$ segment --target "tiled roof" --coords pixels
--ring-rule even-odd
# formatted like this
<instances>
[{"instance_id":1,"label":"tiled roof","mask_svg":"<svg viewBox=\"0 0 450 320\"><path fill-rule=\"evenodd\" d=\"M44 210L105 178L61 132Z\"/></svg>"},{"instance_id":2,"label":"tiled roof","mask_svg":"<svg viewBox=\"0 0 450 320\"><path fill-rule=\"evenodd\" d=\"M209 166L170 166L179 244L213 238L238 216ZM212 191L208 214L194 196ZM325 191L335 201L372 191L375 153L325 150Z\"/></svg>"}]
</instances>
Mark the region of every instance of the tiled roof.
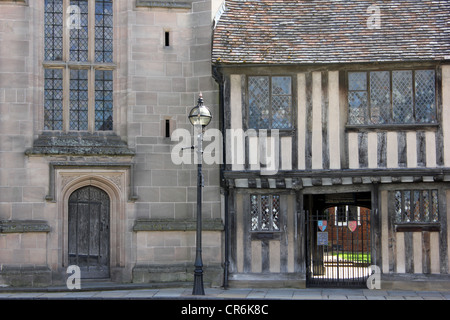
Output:
<instances>
[{"instance_id":1,"label":"tiled roof","mask_svg":"<svg viewBox=\"0 0 450 320\"><path fill-rule=\"evenodd\" d=\"M355 0L295 0L291 1L273 0L255 0L251 1L235 0L226 0L226 9L216 27L214 34L212 59L214 63L233 64L250 63L265 64L332 63L434 60L443 60L445 56L450 56L450 0L359 1ZM379 20L376 20L378 13L368 8L374 4L379 8Z\"/></svg>"}]
</instances>

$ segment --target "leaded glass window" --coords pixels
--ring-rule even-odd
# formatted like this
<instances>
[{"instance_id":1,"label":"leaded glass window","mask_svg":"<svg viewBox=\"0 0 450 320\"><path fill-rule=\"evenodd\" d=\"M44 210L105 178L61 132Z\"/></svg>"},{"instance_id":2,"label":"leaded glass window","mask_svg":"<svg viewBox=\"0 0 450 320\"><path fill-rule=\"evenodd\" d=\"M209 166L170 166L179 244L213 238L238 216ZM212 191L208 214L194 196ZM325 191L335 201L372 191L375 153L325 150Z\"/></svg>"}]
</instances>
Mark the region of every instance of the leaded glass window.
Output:
<instances>
[{"instance_id":1,"label":"leaded glass window","mask_svg":"<svg viewBox=\"0 0 450 320\"><path fill-rule=\"evenodd\" d=\"M63 82L62 69L45 69L45 94L44 117L44 130L62 130L63 120Z\"/></svg>"},{"instance_id":2,"label":"leaded glass window","mask_svg":"<svg viewBox=\"0 0 450 320\"><path fill-rule=\"evenodd\" d=\"M349 116L348 121L350 125L371 125L394 124L432 124L437 123L436 108L436 99L435 70L395 70L393 71L348 72L348 96Z\"/></svg>"},{"instance_id":3,"label":"leaded glass window","mask_svg":"<svg viewBox=\"0 0 450 320\"><path fill-rule=\"evenodd\" d=\"M261 195L251 194L250 197L250 201L251 231L280 231L280 195Z\"/></svg>"},{"instance_id":4,"label":"leaded glass window","mask_svg":"<svg viewBox=\"0 0 450 320\"><path fill-rule=\"evenodd\" d=\"M349 94L348 98L349 110L349 122L353 124L361 124L365 122L368 116L368 104L367 81L367 74L364 72L353 72L349 74Z\"/></svg>"},{"instance_id":5,"label":"leaded glass window","mask_svg":"<svg viewBox=\"0 0 450 320\"><path fill-rule=\"evenodd\" d=\"M423 123L436 122L436 113L435 78L435 74L434 70L419 70L415 72L415 91L416 113L416 122ZM420 108L416 107L420 105Z\"/></svg>"},{"instance_id":6,"label":"leaded glass window","mask_svg":"<svg viewBox=\"0 0 450 320\"><path fill-rule=\"evenodd\" d=\"M97 0L95 6L95 61L108 63L113 61L113 21L112 4L110 0Z\"/></svg>"},{"instance_id":7,"label":"leaded glass window","mask_svg":"<svg viewBox=\"0 0 450 320\"><path fill-rule=\"evenodd\" d=\"M113 87L112 70L96 70L95 75L95 130L112 130L113 120Z\"/></svg>"},{"instance_id":8,"label":"leaded glass window","mask_svg":"<svg viewBox=\"0 0 450 320\"><path fill-rule=\"evenodd\" d=\"M88 128L88 70L70 70L70 130L87 130Z\"/></svg>"},{"instance_id":9,"label":"leaded glass window","mask_svg":"<svg viewBox=\"0 0 450 320\"><path fill-rule=\"evenodd\" d=\"M58 61L62 60L63 56L63 0L45 0L45 21L44 32L45 50L44 59L50 61Z\"/></svg>"},{"instance_id":10,"label":"leaded glass window","mask_svg":"<svg viewBox=\"0 0 450 320\"><path fill-rule=\"evenodd\" d=\"M433 190L398 190L394 192L394 211L395 209L394 219L396 223L423 223L438 222L439 220L438 190L431 189Z\"/></svg>"},{"instance_id":11,"label":"leaded glass window","mask_svg":"<svg viewBox=\"0 0 450 320\"><path fill-rule=\"evenodd\" d=\"M70 61L74 61L83 62L88 61L88 32L89 34L88 25L88 0L70 0L70 6L68 10L72 19L77 21L74 24L72 20L72 27L69 28L70 32Z\"/></svg>"},{"instance_id":12,"label":"leaded glass window","mask_svg":"<svg viewBox=\"0 0 450 320\"><path fill-rule=\"evenodd\" d=\"M115 68L113 61L113 11L112 0L45 0L44 73L44 130L75 131L113 131L113 72Z\"/></svg>"},{"instance_id":13,"label":"leaded glass window","mask_svg":"<svg viewBox=\"0 0 450 320\"><path fill-rule=\"evenodd\" d=\"M292 129L292 79L288 76L250 76L248 79L248 85L249 119L248 123L250 128L259 129Z\"/></svg>"}]
</instances>

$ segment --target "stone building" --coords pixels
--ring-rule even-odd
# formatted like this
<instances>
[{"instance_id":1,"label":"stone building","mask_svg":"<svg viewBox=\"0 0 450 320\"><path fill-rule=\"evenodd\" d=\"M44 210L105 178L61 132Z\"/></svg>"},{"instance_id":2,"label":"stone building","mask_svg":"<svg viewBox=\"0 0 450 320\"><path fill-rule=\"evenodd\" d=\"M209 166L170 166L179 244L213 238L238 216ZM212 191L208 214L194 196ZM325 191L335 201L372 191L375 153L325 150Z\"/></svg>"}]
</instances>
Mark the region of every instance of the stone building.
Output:
<instances>
[{"instance_id":1,"label":"stone building","mask_svg":"<svg viewBox=\"0 0 450 320\"><path fill-rule=\"evenodd\" d=\"M232 285L364 286L378 277L383 288L449 288L450 249L449 245L450 149L449 123L450 93L450 30L447 24L450 8L449 1L237 1L226 1L226 9L214 31L212 61L222 94L221 103L224 114L224 130L229 130L226 149L228 161L224 169L229 225L229 280ZM370 220L362 219L368 208Z\"/></svg>"},{"instance_id":2,"label":"stone building","mask_svg":"<svg viewBox=\"0 0 450 320\"><path fill-rule=\"evenodd\" d=\"M66 283L68 265L80 265L82 278L102 278L120 282L190 281L193 277L195 250L195 222L197 167L193 164L175 165L171 160L171 147L177 143L169 138L174 130L183 128L191 132L192 127L187 118L190 110L196 105L200 90L213 115L212 128L219 126L217 86L211 75L211 25L220 3L210 1L46 0L2 1L0 8L0 284L5 285L41 285ZM203 214L204 220L203 251L206 283L222 283L222 215L219 184L219 166L204 165Z\"/></svg>"}]
</instances>

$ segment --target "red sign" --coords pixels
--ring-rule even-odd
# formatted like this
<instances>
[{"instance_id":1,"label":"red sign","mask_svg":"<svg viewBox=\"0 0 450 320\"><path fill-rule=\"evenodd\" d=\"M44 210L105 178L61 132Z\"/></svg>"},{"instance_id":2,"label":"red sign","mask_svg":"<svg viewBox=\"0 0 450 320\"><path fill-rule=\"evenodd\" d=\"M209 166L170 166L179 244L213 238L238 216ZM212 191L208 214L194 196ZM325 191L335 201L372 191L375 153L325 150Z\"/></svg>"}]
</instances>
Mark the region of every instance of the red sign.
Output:
<instances>
[{"instance_id":1,"label":"red sign","mask_svg":"<svg viewBox=\"0 0 450 320\"><path fill-rule=\"evenodd\" d=\"M351 232L355 231L357 227L357 221L348 221L348 227Z\"/></svg>"}]
</instances>

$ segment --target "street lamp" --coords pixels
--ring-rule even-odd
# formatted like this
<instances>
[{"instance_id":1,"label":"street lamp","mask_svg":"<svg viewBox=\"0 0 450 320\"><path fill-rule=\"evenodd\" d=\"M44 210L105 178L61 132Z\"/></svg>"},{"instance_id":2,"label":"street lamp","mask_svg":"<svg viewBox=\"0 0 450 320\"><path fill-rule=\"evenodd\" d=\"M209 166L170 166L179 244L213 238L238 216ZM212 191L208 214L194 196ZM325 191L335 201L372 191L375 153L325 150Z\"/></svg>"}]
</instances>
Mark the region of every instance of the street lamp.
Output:
<instances>
[{"instance_id":1,"label":"street lamp","mask_svg":"<svg viewBox=\"0 0 450 320\"><path fill-rule=\"evenodd\" d=\"M198 170L197 193L197 215L196 238L196 257L195 262L193 295L204 295L203 274L202 249L201 239L202 227L202 189L203 185L202 164L202 152L203 154L202 145L203 133L204 129L210 122L212 118L211 112L207 107L203 105L203 100L202 93L199 93L198 104L190 112L188 118L192 125L196 128L198 128L198 142L197 147L198 159Z\"/></svg>"}]
</instances>

